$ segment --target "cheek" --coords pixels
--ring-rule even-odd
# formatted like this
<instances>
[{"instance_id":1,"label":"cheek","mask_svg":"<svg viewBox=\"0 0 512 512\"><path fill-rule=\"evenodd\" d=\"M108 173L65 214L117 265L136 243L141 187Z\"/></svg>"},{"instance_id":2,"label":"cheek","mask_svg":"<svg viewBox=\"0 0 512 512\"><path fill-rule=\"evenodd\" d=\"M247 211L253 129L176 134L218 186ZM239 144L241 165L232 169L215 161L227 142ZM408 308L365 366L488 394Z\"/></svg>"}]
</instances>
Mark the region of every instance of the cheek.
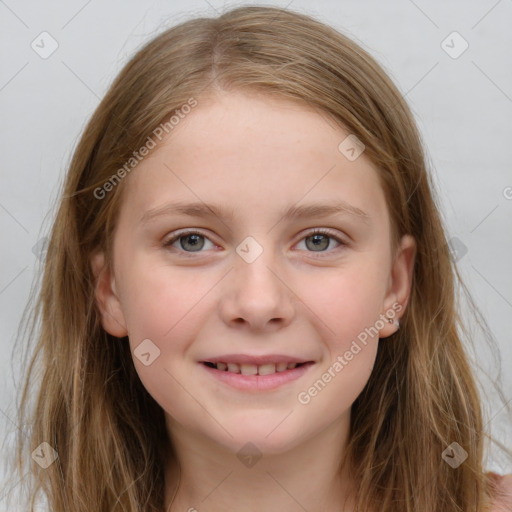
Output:
<instances>
[{"instance_id":1,"label":"cheek","mask_svg":"<svg viewBox=\"0 0 512 512\"><path fill-rule=\"evenodd\" d=\"M358 264L339 269L328 274L320 279L316 278L310 280L301 287L304 303L309 306L315 314L317 321L317 328L320 329L328 343L333 358L350 347L351 342L368 329L374 327L382 311L382 305L387 277L381 268L374 262L364 262L362 258ZM383 327L380 325L377 330Z\"/></svg>"},{"instance_id":2,"label":"cheek","mask_svg":"<svg viewBox=\"0 0 512 512\"><path fill-rule=\"evenodd\" d=\"M315 292L309 296L309 300L318 316L316 326L318 331L322 333L327 357L323 358L317 371L305 385L297 399L305 414L315 414L324 427L348 411L367 383L373 370L379 342L378 331L383 327L380 318L385 281L382 274L376 266L362 265L358 271L337 272L323 282L315 285Z\"/></svg>"},{"instance_id":3,"label":"cheek","mask_svg":"<svg viewBox=\"0 0 512 512\"><path fill-rule=\"evenodd\" d=\"M129 333L135 339L154 338L165 342L183 323L187 323L190 314L212 286L207 276L202 277L191 269L172 269L168 266L160 265L153 265L133 264L124 274L126 278L123 290L123 306Z\"/></svg>"},{"instance_id":4,"label":"cheek","mask_svg":"<svg viewBox=\"0 0 512 512\"><path fill-rule=\"evenodd\" d=\"M189 414L201 417L204 413L199 407L196 411L189 395L182 389L186 379L183 361L200 325L200 316L205 313L201 308L201 298L205 296L212 285L207 278L199 279L191 273L175 270L162 266L136 265L132 264L123 275L123 308L128 328L130 348L137 373L143 385L149 393L165 411L186 421ZM150 353L146 361L139 354ZM144 351L138 348L145 346Z\"/></svg>"},{"instance_id":5,"label":"cheek","mask_svg":"<svg viewBox=\"0 0 512 512\"><path fill-rule=\"evenodd\" d=\"M173 269L168 266L151 264L142 260L134 261L119 274L123 283L122 292L123 311L127 325L130 345L136 369L144 385L155 398L161 389L174 389L179 390L179 386L169 373L180 379L181 363L187 357L188 349L196 338L204 320L208 293L219 279L214 276L209 276L192 269ZM146 366L137 357L137 349L143 342L158 355L150 365Z\"/></svg>"}]
</instances>

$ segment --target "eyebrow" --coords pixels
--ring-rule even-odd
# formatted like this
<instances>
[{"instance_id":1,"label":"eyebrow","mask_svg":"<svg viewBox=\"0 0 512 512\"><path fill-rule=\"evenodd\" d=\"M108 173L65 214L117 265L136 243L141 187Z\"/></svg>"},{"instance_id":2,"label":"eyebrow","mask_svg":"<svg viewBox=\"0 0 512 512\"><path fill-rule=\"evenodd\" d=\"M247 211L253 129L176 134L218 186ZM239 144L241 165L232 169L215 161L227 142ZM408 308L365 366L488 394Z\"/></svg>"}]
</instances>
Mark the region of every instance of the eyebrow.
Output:
<instances>
[{"instance_id":1,"label":"eyebrow","mask_svg":"<svg viewBox=\"0 0 512 512\"><path fill-rule=\"evenodd\" d=\"M167 215L184 215L194 217L206 217L214 215L223 220L233 220L235 216L235 211L219 204L208 204L201 202L176 202L146 211L141 217L140 222L144 224L157 217ZM369 224L370 220L370 216L362 210L344 201L338 201L334 204L307 204L299 206L291 205L280 217L281 220L287 220L299 218L320 218L338 214L347 214Z\"/></svg>"}]
</instances>

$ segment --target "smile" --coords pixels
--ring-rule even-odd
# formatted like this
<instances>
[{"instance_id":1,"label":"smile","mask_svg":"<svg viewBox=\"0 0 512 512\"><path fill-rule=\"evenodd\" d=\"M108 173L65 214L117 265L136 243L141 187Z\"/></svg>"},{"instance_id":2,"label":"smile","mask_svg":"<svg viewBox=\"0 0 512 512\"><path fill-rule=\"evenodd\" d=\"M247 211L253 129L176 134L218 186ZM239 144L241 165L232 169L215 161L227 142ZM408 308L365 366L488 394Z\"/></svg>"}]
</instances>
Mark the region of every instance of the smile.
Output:
<instances>
[{"instance_id":1,"label":"smile","mask_svg":"<svg viewBox=\"0 0 512 512\"><path fill-rule=\"evenodd\" d=\"M269 375L286 371L286 370L290 370L307 363L295 363L289 362L269 363L260 365L252 364L230 363L219 362L215 363L206 361L204 364L209 367L221 371L244 375Z\"/></svg>"},{"instance_id":2,"label":"smile","mask_svg":"<svg viewBox=\"0 0 512 512\"><path fill-rule=\"evenodd\" d=\"M273 390L297 379L304 375L316 362L312 361L300 360L296 358L283 356L265 357L253 357L232 355L200 361L200 365L210 376L223 383L242 391L256 391Z\"/></svg>"}]
</instances>

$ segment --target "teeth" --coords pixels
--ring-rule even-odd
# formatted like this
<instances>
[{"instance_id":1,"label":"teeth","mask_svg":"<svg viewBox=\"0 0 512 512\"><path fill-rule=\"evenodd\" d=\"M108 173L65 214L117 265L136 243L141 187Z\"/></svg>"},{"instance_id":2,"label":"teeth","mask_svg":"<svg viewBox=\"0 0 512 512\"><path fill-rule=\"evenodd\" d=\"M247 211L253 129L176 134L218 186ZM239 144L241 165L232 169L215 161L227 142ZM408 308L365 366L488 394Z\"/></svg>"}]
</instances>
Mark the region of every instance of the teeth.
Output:
<instances>
[{"instance_id":1,"label":"teeth","mask_svg":"<svg viewBox=\"0 0 512 512\"><path fill-rule=\"evenodd\" d=\"M258 367L257 365L249 364L241 364L240 367L241 374L246 375L254 375L258 374Z\"/></svg>"},{"instance_id":2,"label":"teeth","mask_svg":"<svg viewBox=\"0 0 512 512\"><path fill-rule=\"evenodd\" d=\"M229 372L238 373L240 373L240 367L238 364L234 363L229 363L227 364L228 370Z\"/></svg>"},{"instance_id":3,"label":"teeth","mask_svg":"<svg viewBox=\"0 0 512 512\"><path fill-rule=\"evenodd\" d=\"M265 375L274 374L276 371L276 365L274 364L265 364L258 367L258 371L259 375Z\"/></svg>"},{"instance_id":4,"label":"teeth","mask_svg":"<svg viewBox=\"0 0 512 512\"><path fill-rule=\"evenodd\" d=\"M297 367L297 363L288 363L284 362L263 364L263 365L246 364L228 363L219 362L215 364L219 371L226 371L246 375L270 375L279 372L285 371L289 369L293 369Z\"/></svg>"}]
</instances>

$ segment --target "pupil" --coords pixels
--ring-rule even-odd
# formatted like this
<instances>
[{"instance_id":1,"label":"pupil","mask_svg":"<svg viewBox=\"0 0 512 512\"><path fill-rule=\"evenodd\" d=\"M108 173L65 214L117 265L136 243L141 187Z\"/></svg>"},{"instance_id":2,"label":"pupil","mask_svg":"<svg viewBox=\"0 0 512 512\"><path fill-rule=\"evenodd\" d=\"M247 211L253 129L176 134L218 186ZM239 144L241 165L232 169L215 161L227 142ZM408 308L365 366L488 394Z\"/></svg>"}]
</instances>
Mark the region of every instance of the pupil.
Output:
<instances>
[{"instance_id":1,"label":"pupil","mask_svg":"<svg viewBox=\"0 0 512 512\"><path fill-rule=\"evenodd\" d=\"M313 247L320 248L322 249L320 250L325 250L327 247L329 243L328 238L326 235L322 234L315 234L317 235L313 235L310 237L313 241ZM322 242L324 242L322 248L321 246Z\"/></svg>"},{"instance_id":2,"label":"pupil","mask_svg":"<svg viewBox=\"0 0 512 512\"><path fill-rule=\"evenodd\" d=\"M201 249L203 244L200 244L200 243L199 239L203 237L200 235L195 234L191 234L184 237L186 241L185 244L181 244L183 249L187 249L188 248L183 245L185 245L189 242L191 247L196 249Z\"/></svg>"}]
</instances>

